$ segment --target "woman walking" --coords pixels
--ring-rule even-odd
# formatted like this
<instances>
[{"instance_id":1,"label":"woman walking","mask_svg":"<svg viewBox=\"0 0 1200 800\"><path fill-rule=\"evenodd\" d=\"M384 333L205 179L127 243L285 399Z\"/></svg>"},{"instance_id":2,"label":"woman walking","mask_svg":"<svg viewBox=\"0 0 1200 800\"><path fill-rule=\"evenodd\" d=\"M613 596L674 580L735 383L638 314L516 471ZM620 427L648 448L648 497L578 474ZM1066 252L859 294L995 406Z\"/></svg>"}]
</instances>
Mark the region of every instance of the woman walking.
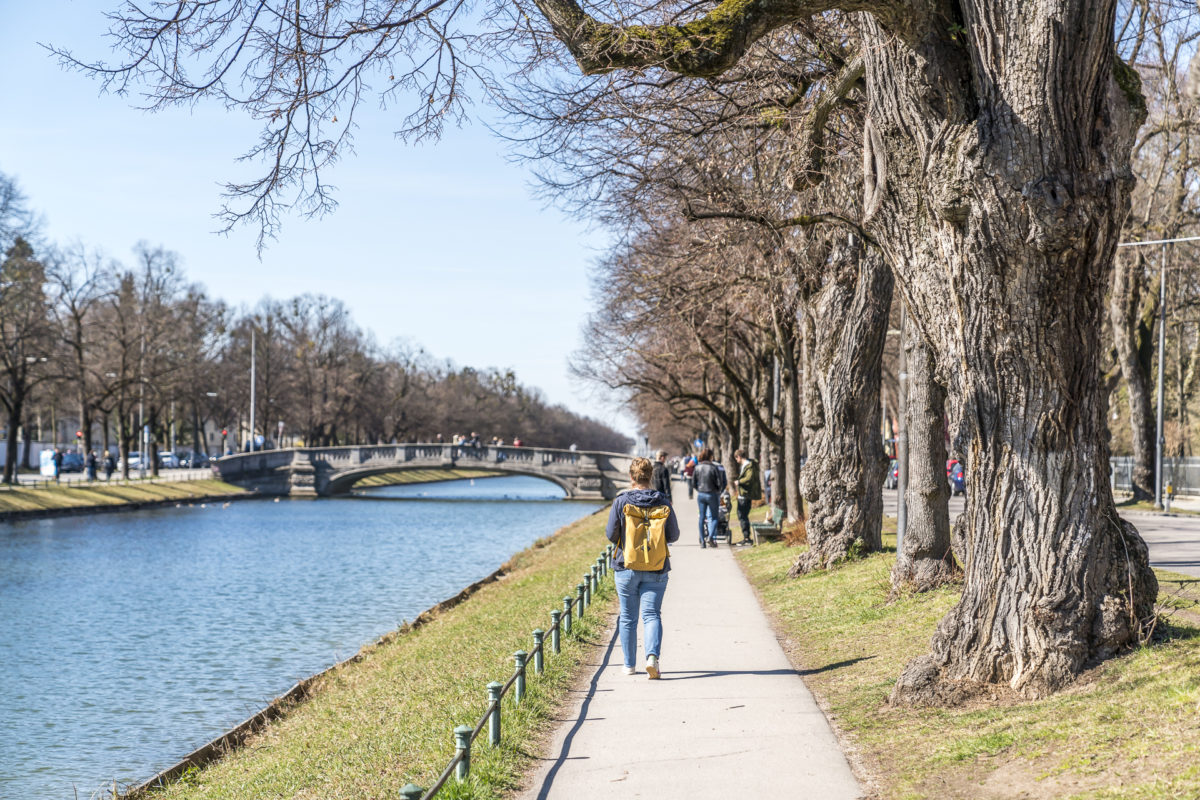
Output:
<instances>
[{"instance_id":1,"label":"woman walking","mask_svg":"<svg viewBox=\"0 0 1200 800\"><path fill-rule=\"evenodd\" d=\"M617 547L612 561L620 607L618 630L624 661L623 674L634 675L637 652L637 621L640 613L644 631L645 670L650 679L659 679L662 630L660 614L670 567L666 545L677 541L679 535L678 522L667 497L650 487L654 466L646 458L635 458L630 467L632 488L618 495L613 503L606 530L607 539Z\"/></svg>"}]
</instances>

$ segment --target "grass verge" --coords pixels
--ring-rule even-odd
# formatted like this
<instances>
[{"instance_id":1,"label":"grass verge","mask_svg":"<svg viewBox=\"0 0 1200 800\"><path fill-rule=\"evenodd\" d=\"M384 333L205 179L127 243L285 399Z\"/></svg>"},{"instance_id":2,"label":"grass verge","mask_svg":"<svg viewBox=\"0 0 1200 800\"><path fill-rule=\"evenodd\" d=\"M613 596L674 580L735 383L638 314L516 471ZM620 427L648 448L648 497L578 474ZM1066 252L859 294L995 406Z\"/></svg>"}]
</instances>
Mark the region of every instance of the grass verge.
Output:
<instances>
[{"instance_id":1,"label":"grass verge","mask_svg":"<svg viewBox=\"0 0 1200 800\"><path fill-rule=\"evenodd\" d=\"M457 725L474 725L486 707L486 683L506 680L513 672L512 652L532 649L531 630L550 627L550 611L559 607L603 549L603 512L571 525L517 555L507 563L501 580L484 585L458 606L433 614L422 626L404 629L363 650L360 660L337 667L318 679L308 700L295 705L236 751L151 796L165 798L397 798L405 783L430 787L454 754L452 730ZM598 643L608 613L616 601L610 578L595 597L596 604L563 640L561 655L547 655L543 676L529 676L525 700L515 709L510 695L502 704L503 742L499 748L488 747L486 727L473 748L470 780L463 784L448 783L438 798L497 798L514 789L533 760L533 742L548 729L551 714L563 700L586 653Z\"/></svg>"},{"instance_id":2,"label":"grass verge","mask_svg":"<svg viewBox=\"0 0 1200 800\"><path fill-rule=\"evenodd\" d=\"M945 589L886 602L894 549L823 573L790 580L785 575L799 550L774 543L737 553L809 686L857 750L880 798L1118 798L1200 798L1200 613L1200 579L1158 570L1164 618L1158 629L1160 641L1099 665L1066 690L1043 701L1000 700L960 709L891 708L885 702L906 661L925 652L937 622L957 599L957 589Z\"/></svg>"},{"instance_id":3,"label":"grass verge","mask_svg":"<svg viewBox=\"0 0 1200 800\"><path fill-rule=\"evenodd\" d=\"M79 508L177 500L185 501L246 493L244 489L218 480L160 482L142 481L126 483L63 484L51 487L38 488L12 487L0 491L0 513Z\"/></svg>"}]
</instances>

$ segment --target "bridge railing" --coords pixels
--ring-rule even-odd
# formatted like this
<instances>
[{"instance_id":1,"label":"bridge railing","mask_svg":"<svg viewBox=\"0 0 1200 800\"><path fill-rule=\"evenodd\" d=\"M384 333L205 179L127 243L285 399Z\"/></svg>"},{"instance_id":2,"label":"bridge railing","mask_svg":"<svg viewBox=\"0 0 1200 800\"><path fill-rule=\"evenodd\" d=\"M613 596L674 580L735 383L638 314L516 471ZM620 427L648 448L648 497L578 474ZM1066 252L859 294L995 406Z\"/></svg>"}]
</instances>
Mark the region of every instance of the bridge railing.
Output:
<instances>
[{"instance_id":1,"label":"bridge railing","mask_svg":"<svg viewBox=\"0 0 1200 800\"><path fill-rule=\"evenodd\" d=\"M400 443L384 445L362 445L284 449L235 454L217 459L217 467L223 476L234 476L260 472L288 465L296 451L306 453L311 461L340 468L378 463L400 463L435 460L447 461L470 460L486 463L516 462L538 466L584 464L590 460L602 468L624 469L611 462L628 462L630 456L600 451L585 451L551 448L482 445L478 447L440 443Z\"/></svg>"}]
</instances>

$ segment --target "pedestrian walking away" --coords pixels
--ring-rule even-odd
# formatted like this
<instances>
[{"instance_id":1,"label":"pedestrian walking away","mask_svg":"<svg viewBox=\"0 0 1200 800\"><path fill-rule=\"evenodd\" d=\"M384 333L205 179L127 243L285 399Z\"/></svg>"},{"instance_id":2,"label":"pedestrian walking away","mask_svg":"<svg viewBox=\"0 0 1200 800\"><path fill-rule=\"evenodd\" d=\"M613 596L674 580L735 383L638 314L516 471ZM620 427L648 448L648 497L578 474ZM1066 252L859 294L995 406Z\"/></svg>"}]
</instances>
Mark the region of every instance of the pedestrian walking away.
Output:
<instances>
[{"instance_id":1,"label":"pedestrian walking away","mask_svg":"<svg viewBox=\"0 0 1200 800\"><path fill-rule=\"evenodd\" d=\"M753 501L762 499L762 490L757 463L752 459L748 458L744 450L739 449L734 452L734 458L739 466L739 473L734 485L737 501L737 514L742 534L741 545L752 545L751 528L749 517L751 506Z\"/></svg>"},{"instance_id":2,"label":"pedestrian walking away","mask_svg":"<svg viewBox=\"0 0 1200 800\"><path fill-rule=\"evenodd\" d=\"M88 453L86 460L86 470L87 480L90 482L94 482L97 478L98 458L96 452L93 450Z\"/></svg>"},{"instance_id":3,"label":"pedestrian walking away","mask_svg":"<svg viewBox=\"0 0 1200 800\"><path fill-rule=\"evenodd\" d=\"M662 636L661 610L670 568L668 545L679 538L678 521L667 497L650 487L654 466L646 458L634 458L629 470L632 488L618 495L612 504L605 537L617 547L613 557L614 578L619 600L618 634L623 656L623 674L634 675L637 656L637 626L639 615L643 626L645 670L650 679L659 679Z\"/></svg>"},{"instance_id":4,"label":"pedestrian walking away","mask_svg":"<svg viewBox=\"0 0 1200 800\"><path fill-rule=\"evenodd\" d=\"M668 504L672 503L671 488L671 481L670 472L666 464L667 451L663 450L659 450L656 454L656 460L653 466L653 473L651 483L651 488L662 493L667 500Z\"/></svg>"},{"instance_id":5,"label":"pedestrian walking away","mask_svg":"<svg viewBox=\"0 0 1200 800\"><path fill-rule=\"evenodd\" d=\"M693 499L694 495L694 470L697 463L695 457L689 454L684 460L682 470L688 489L688 500Z\"/></svg>"},{"instance_id":6,"label":"pedestrian walking away","mask_svg":"<svg viewBox=\"0 0 1200 800\"><path fill-rule=\"evenodd\" d=\"M694 471L693 477L699 508L699 531L701 547L717 547L716 536L719 524L719 500L721 492L726 488L727 482L724 470L713 463L713 452L711 448L705 448L701 453Z\"/></svg>"},{"instance_id":7,"label":"pedestrian walking away","mask_svg":"<svg viewBox=\"0 0 1200 800\"><path fill-rule=\"evenodd\" d=\"M116 462L114 456L110 453L106 453L104 461L105 480L109 482L116 467Z\"/></svg>"}]
</instances>

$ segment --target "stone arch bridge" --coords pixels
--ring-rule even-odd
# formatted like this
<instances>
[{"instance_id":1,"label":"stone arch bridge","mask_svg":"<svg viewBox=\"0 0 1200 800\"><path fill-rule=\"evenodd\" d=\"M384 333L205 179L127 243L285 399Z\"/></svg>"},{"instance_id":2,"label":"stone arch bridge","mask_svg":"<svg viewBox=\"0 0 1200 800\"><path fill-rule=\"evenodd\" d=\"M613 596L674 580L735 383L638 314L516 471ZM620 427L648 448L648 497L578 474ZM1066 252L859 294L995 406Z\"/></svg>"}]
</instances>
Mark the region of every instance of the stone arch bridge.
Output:
<instances>
[{"instance_id":1,"label":"stone arch bridge","mask_svg":"<svg viewBox=\"0 0 1200 800\"><path fill-rule=\"evenodd\" d=\"M296 496L328 496L348 492L357 481L372 475L415 469L485 469L497 472L542 477L564 488L568 499L589 500L608 500L629 485L628 470L633 456L610 453L526 447L490 446L471 447L432 443L407 444L282 449L232 455L213 461L213 471L224 481L265 494Z\"/></svg>"}]
</instances>

